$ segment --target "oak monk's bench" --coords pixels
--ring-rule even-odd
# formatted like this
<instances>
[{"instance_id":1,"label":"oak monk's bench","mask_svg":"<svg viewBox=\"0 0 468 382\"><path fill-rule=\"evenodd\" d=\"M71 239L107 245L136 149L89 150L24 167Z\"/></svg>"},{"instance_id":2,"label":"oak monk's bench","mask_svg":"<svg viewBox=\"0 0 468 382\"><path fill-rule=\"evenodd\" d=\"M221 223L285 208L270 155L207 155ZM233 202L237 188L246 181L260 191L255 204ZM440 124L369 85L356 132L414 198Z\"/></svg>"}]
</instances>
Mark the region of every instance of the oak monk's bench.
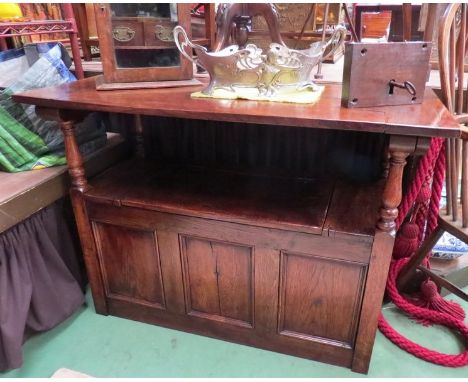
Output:
<instances>
[{"instance_id":1,"label":"oak monk's bench","mask_svg":"<svg viewBox=\"0 0 468 382\"><path fill-rule=\"evenodd\" d=\"M426 152L432 136L455 137L460 135L457 123L431 90L427 89L422 105L351 109L341 107L341 86L329 83L317 104L305 105L244 101L192 99L190 93L200 88L187 88L98 92L93 78L51 88L30 91L15 96L16 101L35 105L42 116L59 120L64 134L71 184L71 194L96 310L99 314L110 314L348 367L364 374L368 369L394 241L395 223L402 194L402 177L407 158ZM73 132L75 123L92 111L118 112L137 115L135 154L90 182L86 176ZM366 166L373 167L360 180L352 177Z\"/></svg>"}]
</instances>

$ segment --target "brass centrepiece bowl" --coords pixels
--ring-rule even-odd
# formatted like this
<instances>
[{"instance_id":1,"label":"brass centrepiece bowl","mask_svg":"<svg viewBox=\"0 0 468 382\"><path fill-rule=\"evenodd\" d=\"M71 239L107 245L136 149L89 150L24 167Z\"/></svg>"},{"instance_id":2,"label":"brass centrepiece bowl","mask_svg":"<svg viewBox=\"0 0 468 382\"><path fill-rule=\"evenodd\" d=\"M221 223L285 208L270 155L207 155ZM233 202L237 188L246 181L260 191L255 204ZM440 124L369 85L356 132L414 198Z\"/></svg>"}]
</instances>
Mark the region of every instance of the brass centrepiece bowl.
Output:
<instances>
[{"instance_id":1,"label":"brass centrepiece bowl","mask_svg":"<svg viewBox=\"0 0 468 382\"><path fill-rule=\"evenodd\" d=\"M206 95L212 95L217 88L235 92L237 88L246 88L255 89L260 96L273 97L284 89L301 91L308 88L315 89L315 85L311 78L312 69L320 62L333 54L344 42L346 35L346 28L342 26L337 26L329 40L312 43L308 49L302 50L291 49L283 45L275 43L270 44L269 50L264 54L262 50L253 44L249 44L241 50L238 45L232 45L215 52L210 52L204 47L190 41L184 29L180 26L176 26L173 31L175 43L183 56L193 62L194 60L186 51L187 47L194 50L196 54L196 63L204 68L210 76L210 84L201 92ZM325 57L324 52L330 47L330 49Z\"/></svg>"}]
</instances>

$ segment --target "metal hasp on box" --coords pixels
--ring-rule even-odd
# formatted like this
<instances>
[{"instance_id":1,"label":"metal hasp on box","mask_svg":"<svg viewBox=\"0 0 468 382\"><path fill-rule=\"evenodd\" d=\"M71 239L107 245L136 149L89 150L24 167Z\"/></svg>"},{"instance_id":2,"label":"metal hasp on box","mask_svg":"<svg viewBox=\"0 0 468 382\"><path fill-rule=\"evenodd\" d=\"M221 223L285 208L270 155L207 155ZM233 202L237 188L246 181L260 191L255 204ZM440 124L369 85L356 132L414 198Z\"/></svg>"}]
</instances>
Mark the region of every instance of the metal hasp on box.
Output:
<instances>
[{"instance_id":1,"label":"metal hasp on box","mask_svg":"<svg viewBox=\"0 0 468 382\"><path fill-rule=\"evenodd\" d=\"M345 57L343 75L342 98L342 105L346 107L364 107L397 105L421 103L423 99L425 86L429 72L429 61L432 43L421 41L420 42L364 43L347 43L345 49Z\"/></svg>"}]
</instances>

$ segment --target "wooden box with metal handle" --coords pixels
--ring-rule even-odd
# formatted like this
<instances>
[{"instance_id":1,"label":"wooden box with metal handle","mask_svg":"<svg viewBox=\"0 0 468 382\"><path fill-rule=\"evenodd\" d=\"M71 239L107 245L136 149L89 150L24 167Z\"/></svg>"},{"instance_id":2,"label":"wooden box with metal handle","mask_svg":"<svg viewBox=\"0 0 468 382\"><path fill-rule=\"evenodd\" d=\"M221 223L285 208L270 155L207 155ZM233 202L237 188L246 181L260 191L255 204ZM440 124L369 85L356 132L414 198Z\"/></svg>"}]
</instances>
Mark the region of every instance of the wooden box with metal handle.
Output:
<instances>
[{"instance_id":1,"label":"wooden box with metal handle","mask_svg":"<svg viewBox=\"0 0 468 382\"><path fill-rule=\"evenodd\" d=\"M429 72L429 61L431 49L431 42L422 42L380 43L347 43L345 49L342 95L342 105L346 107L362 107L385 106L422 103L425 87Z\"/></svg>"}]
</instances>

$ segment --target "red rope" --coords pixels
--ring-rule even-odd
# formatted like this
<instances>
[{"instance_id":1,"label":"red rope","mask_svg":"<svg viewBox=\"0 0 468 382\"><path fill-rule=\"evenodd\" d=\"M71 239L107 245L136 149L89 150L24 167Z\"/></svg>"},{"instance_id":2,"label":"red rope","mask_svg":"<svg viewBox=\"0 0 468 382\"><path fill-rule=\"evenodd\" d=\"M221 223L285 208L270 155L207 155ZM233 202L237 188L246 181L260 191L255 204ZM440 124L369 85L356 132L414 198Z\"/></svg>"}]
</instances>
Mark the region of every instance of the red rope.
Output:
<instances>
[{"instance_id":1,"label":"red rope","mask_svg":"<svg viewBox=\"0 0 468 382\"><path fill-rule=\"evenodd\" d=\"M434 138L427 154L421 159L414 179L399 208L399 214L396 220L397 229L399 229L420 194L424 184L433 174L432 190L428 206L419 205L415 217L416 223L419 228L419 239L426 237L436 228L441 194L443 186L445 167L445 150L444 139ZM393 259L389 272L386 289L387 293L396 306L421 322L443 325L454 329L468 340L468 328L463 322L464 314L452 315L423 307L417 306L400 295L396 286L396 281L399 273L410 258ZM468 366L468 350L458 355L444 354L421 346L406 338L391 327L382 314L380 314L378 326L381 332L394 343L404 350L422 359L440 365L452 367Z\"/></svg>"},{"instance_id":2,"label":"red rope","mask_svg":"<svg viewBox=\"0 0 468 382\"><path fill-rule=\"evenodd\" d=\"M420 161L417 172L399 207L399 211L397 219L395 221L397 228L400 227L411 208L414 204L419 193L428 175L434 168L434 164L440 153L441 147L443 146L444 140L440 138L432 138L431 145L426 155Z\"/></svg>"},{"instance_id":3,"label":"red rope","mask_svg":"<svg viewBox=\"0 0 468 382\"><path fill-rule=\"evenodd\" d=\"M418 243L418 248L423 239L425 226L426 226L427 217L429 214L429 209L427 205L422 205L419 209L415 221L419 228Z\"/></svg>"},{"instance_id":4,"label":"red rope","mask_svg":"<svg viewBox=\"0 0 468 382\"><path fill-rule=\"evenodd\" d=\"M445 154L445 144L442 144L440 148L440 152L435 165L434 172L432 187L432 193L430 202L429 207L429 213L427 219L427 226L425 234L426 239L434 230L437 226L440 202L442 191L443 190L446 161Z\"/></svg>"},{"instance_id":5,"label":"red rope","mask_svg":"<svg viewBox=\"0 0 468 382\"><path fill-rule=\"evenodd\" d=\"M409 259L402 259L393 262L391 266L387 283L387 292L389 296L396 305L413 317L425 321L450 327L456 330L468 341L468 327L460 320L456 319L448 314L416 306L401 296L396 287L396 279L401 269ZM423 347L406 338L392 328L381 313L379 320L379 328L381 332L395 344L404 350L422 359L439 365L451 367L460 367L468 365L468 349L462 353L457 355L447 354L442 353Z\"/></svg>"}]
</instances>

